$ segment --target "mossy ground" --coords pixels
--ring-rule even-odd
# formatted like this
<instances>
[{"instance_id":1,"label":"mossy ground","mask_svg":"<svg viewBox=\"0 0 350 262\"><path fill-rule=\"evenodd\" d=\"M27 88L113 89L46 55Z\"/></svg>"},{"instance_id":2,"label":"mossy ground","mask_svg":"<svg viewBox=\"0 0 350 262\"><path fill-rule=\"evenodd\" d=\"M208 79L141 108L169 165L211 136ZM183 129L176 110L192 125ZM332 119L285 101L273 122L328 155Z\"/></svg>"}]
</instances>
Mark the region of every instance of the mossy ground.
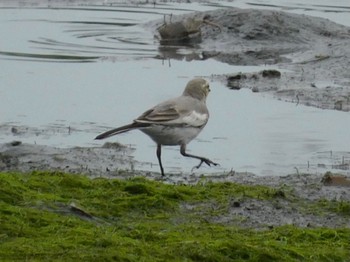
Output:
<instances>
[{"instance_id":1,"label":"mossy ground","mask_svg":"<svg viewBox=\"0 0 350 262\"><path fill-rule=\"evenodd\" d=\"M281 226L265 230L245 229L235 225L210 222L206 218L211 215L227 212L227 206L233 198L250 198L270 200L286 196L279 190L261 186L249 186L232 183L200 183L194 186L178 185L170 185L141 178L123 180L99 178L91 179L84 176L52 172L35 172L27 174L17 173L0 173L0 261L22 260L37 261L204 261L350 261L350 229L308 228L300 228L292 226ZM187 204L194 208L184 208ZM327 203L321 203L328 207Z\"/></svg>"}]
</instances>

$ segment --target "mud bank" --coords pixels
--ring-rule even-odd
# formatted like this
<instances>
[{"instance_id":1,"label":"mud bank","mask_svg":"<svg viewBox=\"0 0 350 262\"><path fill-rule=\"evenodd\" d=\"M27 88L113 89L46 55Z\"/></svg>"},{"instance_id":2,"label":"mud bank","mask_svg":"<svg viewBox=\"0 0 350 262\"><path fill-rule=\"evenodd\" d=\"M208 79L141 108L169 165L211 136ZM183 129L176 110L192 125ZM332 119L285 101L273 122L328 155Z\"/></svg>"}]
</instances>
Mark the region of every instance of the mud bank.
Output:
<instances>
[{"instance_id":1,"label":"mud bank","mask_svg":"<svg viewBox=\"0 0 350 262\"><path fill-rule=\"evenodd\" d=\"M206 15L210 16L211 20L220 25L222 30L207 26L201 27L201 43L189 43L198 51L187 55L180 55L175 46L160 46L165 58L184 59L190 60L214 58L222 62L234 65L266 65L280 72L279 77L266 77L260 72L245 74L238 78L233 78L241 72L234 72L230 75L213 76L214 79L219 79L229 87L233 89L248 88L256 92L268 93L281 100L327 109L333 109L345 111L350 111L350 74L348 70L350 63L350 28L333 22L327 19L302 15L292 14L279 11L246 9L229 8L184 16L172 17L174 23L188 17L200 19ZM159 20L145 25L155 31L163 22Z\"/></svg>"},{"instance_id":2,"label":"mud bank","mask_svg":"<svg viewBox=\"0 0 350 262\"><path fill-rule=\"evenodd\" d=\"M349 29L325 19L274 11L258 10L225 9L208 12L212 20L221 25L222 31L208 27L202 27L202 42L191 44L196 52L188 55L181 54L181 47L173 46L160 46L161 58L184 59L199 59L203 60L211 58L233 65L267 65L274 70L268 74L261 72L246 74L235 72L230 75L219 75L212 78L223 82L233 89L248 88L255 92L266 93L287 101L328 109L349 111L350 82L349 67L350 46L348 45L350 36ZM192 174L171 174L162 178L159 173L134 170L135 161L130 155L132 149L116 144L106 144L102 147L79 147L64 149L32 144L23 144L20 140L0 145L0 171L60 170L64 172L85 174L91 177L126 178L141 176L171 184L190 184L212 182L232 182L253 185L263 185L275 188L280 188L278 201L233 198L226 214L208 217L209 221L227 224L235 222L242 226L256 228L289 224L306 227L320 226L335 227L349 227L349 206L350 196L348 184L350 178L338 178L342 183L334 182L334 175L329 176L297 173L282 177L274 176L259 177L248 173L227 172L207 175L198 170ZM154 31L164 21L160 20L144 25ZM193 210L194 206L183 206L184 209ZM184 18L173 16L173 22ZM194 17L202 17L204 13L197 13ZM239 216L243 219L237 221L231 219ZM316 212L309 211L311 206L315 207Z\"/></svg>"},{"instance_id":3,"label":"mud bank","mask_svg":"<svg viewBox=\"0 0 350 262\"><path fill-rule=\"evenodd\" d=\"M17 171L26 172L36 170L55 170L72 173L80 173L95 177L98 176L109 176L110 169L116 172L126 169L132 170L136 161L130 156L132 149L116 143L107 143L100 147L89 147L57 148L43 145L27 144L23 144L19 141L13 141L13 142L0 145L0 171Z\"/></svg>"},{"instance_id":4,"label":"mud bank","mask_svg":"<svg viewBox=\"0 0 350 262\"><path fill-rule=\"evenodd\" d=\"M194 173L188 174L169 174L162 178L159 173L140 171L133 171L134 161L128 155L129 149L116 144L106 144L101 148L78 148L62 149L45 146L22 144L18 142L0 145L0 171L18 171L25 172L36 170L60 171L83 174L93 177L101 177L127 179L142 176L152 180L158 180L170 184L181 184L194 185L199 183L218 182L232 182L244 185L266 186L278 190L279 197L273 201L245 198L243 193L242 198L233 198L227 212L223 215L207 217L211 222L229 224L234 223L244 227L250 227L257 228L269 226L276 226L290 224L305 227L323 226L330 227L350 227L349 217L350 185L350 178L329 173L320 175L312 174L293 174L286 176L271 176L261 177L248 173L238 173L233 171L224 173L210 174L205 174L198 170ZM193 210L195 206L183 206L184 209ZM238 216L243 219L236 222Z\"/></svg>"},{"instance_id":5,"label":"mud bank","mask_svg":"<svg viewBox=\"0 0 350 262\"><path fill-rule=\"evenodd\" d=\"M193 186L179 185L171 185L141 178L127 180L98 178L90 179L84 176L59 172L43 172L38 171L29 173L6 173L0 172L1 194L2 199L0 212L2 221L0 225L1 231L0 255L3 261L44 260L56 261L61 260L93 261L98 256L99 260L116 261L237 261L349 261L349 239L350 229L345 227L335 228L313 227L314 223L309 223L308 228L289 225L275 227L271 224L261 224L259 228L243 228L239 226L248 220L238 214L232 216L231 220L226 222L217 218L227 216L233 208L238 210L252 200L276 203L284 199L291 203L294 195L280 189L274 189L263 186L252 186L229 183L201 183ZM342 216L346 206L333 201L322 201L323 210ZM317 208L300 201L297 207L301 206L312 214L318 214ZM334 210L335 206L340 207L340 211ZM264 222L265 215L259 220ZM251 215L254 209L249 210ZM292 214L296 212L294 208Z\"/></svg>"}]
</instances>

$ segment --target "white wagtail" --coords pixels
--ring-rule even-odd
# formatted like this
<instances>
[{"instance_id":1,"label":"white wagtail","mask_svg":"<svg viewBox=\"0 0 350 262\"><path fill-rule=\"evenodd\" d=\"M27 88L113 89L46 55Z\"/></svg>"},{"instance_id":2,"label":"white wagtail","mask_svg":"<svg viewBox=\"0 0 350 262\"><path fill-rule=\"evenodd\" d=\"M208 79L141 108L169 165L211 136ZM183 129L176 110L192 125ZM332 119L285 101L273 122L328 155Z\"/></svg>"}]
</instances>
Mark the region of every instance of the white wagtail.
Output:
<instances>
[{"instance_id":1,"label":"white wagtail","mask_svg":"<svg viewBox=\"0 0 350 262\"><path fill-rule=\"evenodd\" d=\"M135 129L139 129L150 137L157 145L157 149L156 153L158 160L162 176L164 176L164 171L161 159L161 146L165 145L169 146L180 145L180 153L184 156L199 159L200 163L194 168L199 168L203 162L209 166L218 164L207 158L186 153L186 145L197 136L207 123L209 116L209 112L206 105L206 100L207 96L210 91L209 84L206 80L198 78L189 81L182 95L178 97L163 102L146 111L130 124L113 129L99 135L94 139L102 139Z\"/></svg>"}]
</instances>

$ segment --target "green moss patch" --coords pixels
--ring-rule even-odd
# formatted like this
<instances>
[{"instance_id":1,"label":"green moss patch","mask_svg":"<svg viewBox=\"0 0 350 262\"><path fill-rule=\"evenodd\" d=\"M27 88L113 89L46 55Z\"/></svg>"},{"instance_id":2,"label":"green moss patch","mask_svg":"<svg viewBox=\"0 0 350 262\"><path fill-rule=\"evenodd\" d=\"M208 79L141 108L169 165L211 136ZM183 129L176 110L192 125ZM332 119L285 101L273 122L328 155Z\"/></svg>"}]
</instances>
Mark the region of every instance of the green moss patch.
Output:
<instances>
[{"instance_id":1,"label":"green moss patch","mask_svg":"<svg viewBox=\"0 0 350 262\"><path fill-rule=\"evenodd\" d=\"M0 261L22 260L49 261L214 261L346 261L350 256L350 229L300 228L289 226L276 227L268 230L243 229L237 226L210 222L202 217L204 212L208 215L207 203L216 207L216 212L226 212L227 206L233 198L238 199L251 198L265 200L287 197L278 190L261 186L248 186L231 183L202 183L194 186L178 185L170 185L141 178L126 180L107 179L101 178L91 179L84 176L52 172L34 172L29 174L11 173L0 173ZM192 205L197 207L192 211L183 205ZM347 210L347 206L343 205L343 209Z\"/></svg>"}]
</instances>

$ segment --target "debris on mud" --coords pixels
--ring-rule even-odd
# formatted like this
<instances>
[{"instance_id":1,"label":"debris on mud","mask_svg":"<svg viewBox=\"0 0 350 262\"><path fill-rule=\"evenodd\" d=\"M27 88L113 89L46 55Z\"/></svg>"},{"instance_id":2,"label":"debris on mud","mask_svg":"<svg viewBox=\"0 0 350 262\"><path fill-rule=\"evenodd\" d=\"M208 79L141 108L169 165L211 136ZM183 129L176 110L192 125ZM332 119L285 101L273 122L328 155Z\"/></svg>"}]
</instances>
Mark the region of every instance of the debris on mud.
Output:
<instances>
[{"instance_id":1,"label":"debris on mud","mask_svg":"<svg viewBox=\"0 0 350 262\"><path fill-rule=\"evenodd\" d=\"M244 87L246 88L248 87L244 85L248 82L249 84L251 81L260 82L264 81L271 84L271 86L275 84L276 81L273 79L280 79L281 77L281 72L277 70L273 69L269 69L271 70L263 70L259 72L255 73L241 73L229 75L227 77L227 87L234 90L239 90ZM253 86L249 88L251 88L253 92L259 92L259 90L258 86Z\"/></svg>"}]
</instances>

